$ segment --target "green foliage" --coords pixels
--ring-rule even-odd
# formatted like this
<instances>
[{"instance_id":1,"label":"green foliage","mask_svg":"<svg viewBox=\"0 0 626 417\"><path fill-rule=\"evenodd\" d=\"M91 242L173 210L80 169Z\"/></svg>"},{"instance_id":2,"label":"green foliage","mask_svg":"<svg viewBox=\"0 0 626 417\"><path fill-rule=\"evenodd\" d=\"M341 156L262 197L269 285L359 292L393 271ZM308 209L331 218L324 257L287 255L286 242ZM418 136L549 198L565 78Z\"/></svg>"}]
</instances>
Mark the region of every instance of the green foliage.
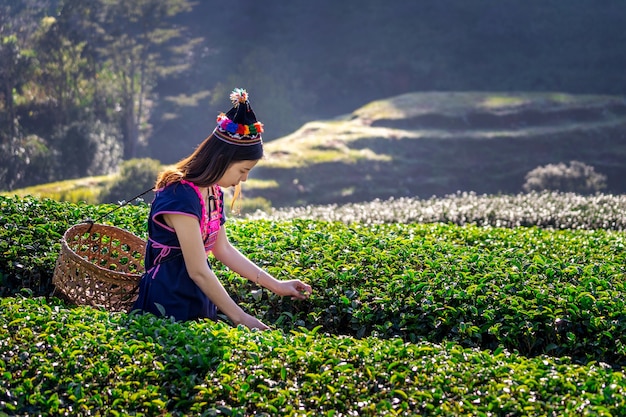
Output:
<instances>
[{"instance_id":1,"label":"green foliage","mask_svg":"<svg viewBox=\"0 0 626 417\"><path fill-rule=\"evenodd\" d=\"M391 223L434 223L438 222L467 225L502 227L535 226L558 229L589 229L626 230L626 201L622 196L600 195L586 197L572 194L544 193L532 193L513 196L478 196L471 194L460 194L427 200L411 199L399 199L341 206L311 206L286 210L274 210L269 213L258 212L249 216L249 220L271 219L281 222L302 219L370 224ZM140 236L145 236L147 206L141 203L134 207L127 206L118 209L111 205L92 206L83 202L60 202L46 198L0 196L0 255L0 271L9 285L0 287L4 295L17 291L21 288L29 288L37 294L48 294L51 289L51 281L54 264L60 248L58 240L67 228L88 218L97 219L115 209L116 211L106 216L102 221L128 230ZM236 228L239 222L230 222L229 230Z\"/></svg>"},{"instance_id":2,"label":"green foliage","mask_svg":"<svg viewBox=\"0 0 626 417\"><path fill-rule=\"evenodd\" d=\"M621 231L626 230L626 195L597 194L592 196L587 196L571 193L549 192L534 192L511 195L478 195L474 193L460 192L443 197L433 197L428 199L410 198L391 198L387 200L375 199L369 202L345 204L313 205L266 210L248 214L246 218L250 220L262 219L283 220L304 219L350 223L380 224L385 223L450 223L458 225L471 225L514 228L521 226L536 226L548 229L601 229Z\"/></svg>"},{"instance_id":3,"label":"green foliage","mask_svg":"<svg viewBox=\"0 0 626 417\"><path fill-rule=\"evenodd\" d=\"M123 154L127 160L138 153L139 146L145 143L151 128L149 122L154 95L153 90L159 76L166 75L174 64L179 72L185 65L177 58L187 53L190 45L178 38L181 32L169 26L172 17L189 10L191 6L187 0L154 0L137 2L64 0L51 5L45 2L21 5L0 4L0 60L3 64L0 70L0 120L6 128L0 131L0 144L6 154L20 162L0 174L0 188L6 189L59 180L108 173L117 168ZM39 161L32 157L28 148L22 152L23 137L36 137L42 144L49 169L44 172Z\"/></svg>"},{"instance_id":4,"label":"green foliage","mask_svg":"<svg viewBox=\"0 0 626 417\"><path fill-rule=\"evenodd\" d=\"M17 136L9 137L0 144L0 189L12 189L28 183L31 181L37 182L42 181L46 182L53 176L56 169L56 162L54 153L47 146L45 141L41 138L35 135L30 135L26 137ZM0 141L3 134L4 132L0 131Z\"/></svg>"},{"instance_id":5,"label":"green foliage","mask_svg":"<svg viewBox=\"0 0 626 417\"><path fill-rule=\"evenodd\" d=\"M67 306L56 299L14 297L23 288L34 295L51 293L50 281L62 233L71 225L88 217L106 221L145 238L148 205L117 207L62 203L47 199L0 197L0 282L4 297L0 301L0 407L10 415L84 413L96 409L121 414L214 415L378 415L478 415L496 411L512 415L616 415L626 404L626 382L620 370L626 365L625 242L623 231L596 229L549 230L536 227L501 227L431 223L377 223L365 217L346 223L298 219L229 221L227 231L233 244L280 279L296 277L312 284L315 292L307 302L295 302L258 289L215 261L214 268L237 303L277 329L266 333L252 332L209 321L181 323L148 315L128 315ZM523 198L543 198L543 207L567 205L564 198L595 211L595 198L561 194L532 194ZM503 207L496 217L514 216ZM532 218L539 222L546 211L539 210ZM450 207L461 207L460 194ZM466 195L470 206L477 196Z\"/></svg>"},{"instance_id":6,"label":"green foliage","mask_svg":"<svg viewBox=\"0 0 626 417\"><path fill-rule=\"evenodd\" d=\"M0 113L4 122L10 127L7 133L11 137L15 136L17 132L16 125L16 112L13 94L14 91L21 91L24 85L28 81L34 63L31 52L21 48L19 40L15 34L11 34L7 36L4 30L0 29L0 60L3 64L0 69L0 90L2 93L2 108L5 114ZM0 27L2 23L0 20Z\"/></svg>"},{"instance_id":7,"label":"green foliage","mask_svg":"<svg viewBox=\"0 0 626 417\"><path fill-rule=\"evenodd\" d=\"M626 324L623 313L625 305L620 294L626 290L624 236L610 231L551 231L534 228L507 229L475 226L398 224L378 225L344 224L297 220L277 223L258 221L242 223L230 228L230 238L239 248L280 278L298 277L312 284L316 292L308 303L297 303L264 293L250 293L238 284L240 280L226 270L220 273L230 277L229 291L265 320L283 325L322 326L326 331L357 336L375 335L383 337L399 336L408 341L426 340L436 342L451 340L464 346L492 349L502 346L526 355L545 353L570 356L581 362L596 361L626 365Z\"/></svg>"},{"instance_id":8,"label":"green foliage","mask_svg":"<svg viewBox=\"0 0 626 417\"><path fill-rule=\"evenodd\" d=\"M133 159L123 162L121 166L120 172L117 177L103 193L101 197L100 201L106 203L110 203L126 201L139 194L154 187L157 176L161 168L159 161L148 158ZM142 197L142 201L152 201L153 195L153 191ZM133 205L139 202L134 200Z\"/></svg>"},{"instance_id":9,"label":"green foliage","mask_svg":"<svg viewBox=\"0 0 626 417\"><path fill-rule=\"evenodd\" d=\"M495 412L511 415L617 415L626 405L626 381L621 370L626 365L625 242L623 232L612 230L553 230L536 227L501 227L431 223L376 223L361 215L346 223L298 219L229 221L227 231L233 244L280 279L296 277L312 284L314 292L309 301L297 302L260 290L217 263L213 266L231 295L246 309L274 327L272 332L252 332L209 321L181 323L148 315L130 315L64 305L57 299L35 297L51 291L50 281L63 231L88 217L111 223L145 238L148 205L124 206L61 203L48 199L0 197L0 282L4 297L0 302L0 410L11 415L92 414L104 410L113 415L329 415L486 415ZM567 196L580 205L590 197L551 194L556 206L564 205ZM538 223L546 213L532 205L527 207ZM33 295L29 299L14 295L22 288ZM548 198L548 194L532 194L523 198ZM503 208L497 217L515 216ZM460 207L460 195L451 204Z\"/></svg>"},{"instance_id":10,"label":"green foliage","mask_svg":"<svg viewBox=\"0 0 626 417\"><path fill-rule=\"evenodd\" d=\"M596 172L594 167L583 163L579 161L570 161L569 166L563 163L555 164L550 164L538 167L527 173L523 187L524 191L552 191L571 192L581 194L592 194L600 191L606 188L606 176Z\"/></svg>"},{"instance_id":11,"label":"green foliage","mask_svg":"<svg viewBox=\"0 0 626 417\"><path fill-rule=\"evenodd\" d=\"M502 349L491 352L463 348L453 343L435 344L429 342L405 343L398 339L332 337L318 329L305 330L254 332L209 321L178 323L148 315L140 316L108 313L88 308L68 308L57 300L0 298L0 408L10 415L85 415L103 413L114 415L135 415L246 416L250 415L329 416L351 415L370 416L434 416L489 415L618 415L626 405L626 380L623 373L593 362L584 366L572 364L567 358L557 359L548 357L526 358Z\"/></svg>"},{"instance_id":12,"label":"green foliage","mask_svg":"<svg viewBox=\"0 0 626 417\"><path fill-rule=\"evenodd\" d=\"M621 232L602 230L550 230L533 227L501 228L446 224L347 224L295 219L288 221L231 221L228 228L229 238L240 250L281 279L298 277L312 284L316 291L308 302L294 302L263 291L253 290L231 271L216 263L214 267L235 299L264 320L284 328L322 326L325 331L356 336L400 337L407 341L453 341L463 346L496 349L500 346L528 355L547 353L557 356L567 355L582 363L601 361L614 365L626 364L626 322L623 315L625 305L621 295L626 289L624 238ZM28 198L22 199L1 200L0 233L0 272L6 283L3 287L6 296L26 287L36 294L49 294L51 277L59 249L59 238L68 227L87 218L97 219L105 215L104 221L146 237L147 205L117 207L80 205Z\"/></svg>"},{"instance_id":13,"label":"green foliage","mask_svg":"<svg viewBox=\"0 0 626 417\"><path fill-rule=\"evenodd\" d=\"M52 136L51 140L58 152L57 162L59 178L77 178L107 174L113 172L121 162L122 156L122 149L120 143L120 134L114 125L108 125L101 122L88 120L89 121L77 121L63 126Z\"/></svg>"},{"instance_id":14,"label":"green foliage","mask_svg":"<svg viewBox=\"0 0 626 417\"><path fill-rule=\"evenodd\" d=\"M96 2L97 8L91 13L102 33L101 41L107 46L99 51L107 66L115 75L114 79L117 89L118 103L121 107L120 116L124 148L124 159L136 158L140 144L145 142L145 137L150 131L150 119L153 91L159 76L170 71L168 64L172 65L179 64L179 58L187 52L188 48L182 40L178 39L181 34L168 18L189 10L191 6L188 0L146 0L139 2L131 2L115 0ZM164 44L170 46L172 42L176 48L163 48Z\"/></svg>"},{"instance_id":15,"label":"green foliage","mask_svg":"<svg viewBox=\"0 0 626 417\"><path fill-rule=\"evenodd\" d=\"M111 205L94 206L81 203L69 203L31 197L0 197L0 274L4 281L0 289L0 296L14 293L22 289L29 289L37 295L49 295L53 288L51 283L54 266L60 252L60 238L69 227L90 218L105 223L113 221L116 226L131 230L139 236L145 236L147 227L146 221L147 209L145 205L117 208ZM116 209L115 213L107 214Z\"/></svg>"}]
</instances>

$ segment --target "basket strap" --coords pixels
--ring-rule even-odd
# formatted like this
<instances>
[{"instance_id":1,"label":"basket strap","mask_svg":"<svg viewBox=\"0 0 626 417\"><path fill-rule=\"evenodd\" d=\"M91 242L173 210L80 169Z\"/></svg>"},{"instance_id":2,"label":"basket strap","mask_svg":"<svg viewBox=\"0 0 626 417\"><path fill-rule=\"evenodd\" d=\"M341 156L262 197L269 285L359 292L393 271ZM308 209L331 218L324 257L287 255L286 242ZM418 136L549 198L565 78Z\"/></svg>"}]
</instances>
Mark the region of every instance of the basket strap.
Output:
<instances>
[{"instance_id":1,"label":"basket strap","mask_svg":"<svg viewBox=\"0 0 626 417\"><path fill-rule=\"evenodd\" d=\"M113 209L100 216L94 220L90 218L84 220L83 223L91 223L87 233L90 233L92 227L94 223L98 223L104 218L123 207L135 200L151 191L155 189L152 187L137 195L128 200L123 202Z\"/></svg>"}]
</instances>

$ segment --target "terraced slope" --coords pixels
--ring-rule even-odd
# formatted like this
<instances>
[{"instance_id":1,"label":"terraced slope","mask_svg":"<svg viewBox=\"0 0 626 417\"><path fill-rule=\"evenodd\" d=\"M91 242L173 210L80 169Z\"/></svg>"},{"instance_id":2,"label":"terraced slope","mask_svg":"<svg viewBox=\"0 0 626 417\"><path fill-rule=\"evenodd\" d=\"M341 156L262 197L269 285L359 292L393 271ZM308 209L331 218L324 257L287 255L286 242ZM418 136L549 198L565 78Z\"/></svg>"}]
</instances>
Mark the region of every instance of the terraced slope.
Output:
<instances>
[{"instance_id":1,"label":"terraced slope","mask_svg":"<svg viewBox=\"0 0 626 417\"><path fill-rule=\"evenodd\" d=\"M311 122L292 134L268 143L266 147L268 156L255 171L254 176L258 181L247 188L247 197L261 196L269 199L274 207L298 205L356 202L379 198L406 196L428 197L453 193L460 190L491 194L520 192L527 172L540 165L577 160L593 166L608 178L606 193L626 193L626 186L621 179L626 175L626 166L623 162L626 151L626 100L622 97L600 96L578 96L553 93L511 93L433 92L429 93L412 93L370 103L350 114L332 120Z\"/></svg>"}]
</instances>

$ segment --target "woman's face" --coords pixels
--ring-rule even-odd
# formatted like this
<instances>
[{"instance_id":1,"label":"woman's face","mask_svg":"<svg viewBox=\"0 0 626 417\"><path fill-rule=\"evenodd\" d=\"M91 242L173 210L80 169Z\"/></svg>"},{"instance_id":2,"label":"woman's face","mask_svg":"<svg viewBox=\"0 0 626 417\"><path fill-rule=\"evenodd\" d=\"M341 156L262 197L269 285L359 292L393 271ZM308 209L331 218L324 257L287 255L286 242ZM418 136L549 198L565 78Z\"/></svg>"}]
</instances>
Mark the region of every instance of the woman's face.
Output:
<instances>
[{"instance_id":1,"label":"woman's face","mask_svg":"<svg viewBox=\"0 0 626 417\"><path fill-rule=\"evenodd\" d=\"M218 180L217 184L221 187L225 188L235 186L242 182L246 181L251 170L258 162L258 160L249 160L243 161L233 162L227 169L223 176Z\"/></svg>"}]
</instances>

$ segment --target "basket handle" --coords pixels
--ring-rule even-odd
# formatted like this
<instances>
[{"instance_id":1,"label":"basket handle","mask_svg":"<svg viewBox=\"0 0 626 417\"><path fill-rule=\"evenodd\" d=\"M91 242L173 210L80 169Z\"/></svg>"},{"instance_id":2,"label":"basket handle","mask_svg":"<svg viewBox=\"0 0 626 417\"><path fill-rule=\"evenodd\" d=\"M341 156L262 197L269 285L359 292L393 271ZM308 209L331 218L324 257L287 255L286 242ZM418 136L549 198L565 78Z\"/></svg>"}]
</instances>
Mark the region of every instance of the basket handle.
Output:
<instances>
[{"instance_id":1,"label":"basket handle","mask_svg":"<svg viewBox=\"0 0 626 417\"><path fill-rule=\"evenodd\" d=\"M100 216L95 220L89 218L85 219L82 223L89 223L90 225L86 233L90 233L92 228L94 224L100 222L101 220L117 210L144 195L151 191L153 191L153 187L148 189L133 197L129 200L125 201L113 209Z\"/></svg>"}]
</instances>

